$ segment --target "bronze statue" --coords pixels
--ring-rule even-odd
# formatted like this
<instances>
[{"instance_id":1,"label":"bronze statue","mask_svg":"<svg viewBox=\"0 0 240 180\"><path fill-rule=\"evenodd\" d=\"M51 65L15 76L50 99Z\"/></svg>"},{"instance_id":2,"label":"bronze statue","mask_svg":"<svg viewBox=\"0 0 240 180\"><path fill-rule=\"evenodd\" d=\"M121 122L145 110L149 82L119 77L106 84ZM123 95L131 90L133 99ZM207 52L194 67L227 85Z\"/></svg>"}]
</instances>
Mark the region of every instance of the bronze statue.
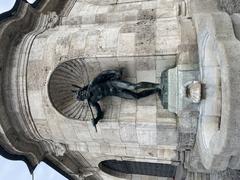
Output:
<instances>
[{"instance_id":1,"label":"bronze statue","mask_svg":"<svg viewBox=\"0 0 240 180\"><path fill-rule=\"evenodd\" d=\"M78 88L78 90L73 92L77 94L77 100L82 101L87 100L89 104L91 110L92 112L91 106L92 106L96 109L97 113L97 117L92 119L93 126L96 128L98 121L104 117L104 113L101 109L100 105L98 103L100 100L107 96L115 96L120 97L126 99L139 99L150 95L156 93L161 93L161 88L160 84L157 84L149 82L145 82L133 83L122 80L121 81L122 74L122 70L106 70L102 72L94 79L94 80L87 85L83 87L80 87L76 85L72 85L77 88Z\"/></svg>"}]
</instances>

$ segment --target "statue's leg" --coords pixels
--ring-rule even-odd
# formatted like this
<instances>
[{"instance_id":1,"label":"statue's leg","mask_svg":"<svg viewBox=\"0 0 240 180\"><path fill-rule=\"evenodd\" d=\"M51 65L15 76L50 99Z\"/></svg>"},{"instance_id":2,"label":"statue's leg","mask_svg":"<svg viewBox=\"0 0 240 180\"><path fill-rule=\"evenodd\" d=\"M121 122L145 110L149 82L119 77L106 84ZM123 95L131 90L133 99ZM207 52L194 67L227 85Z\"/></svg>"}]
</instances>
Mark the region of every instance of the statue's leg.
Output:
<instances>
[{"instance_id":1,"label":"statue's leg","mask_svg":"<svg viewBox=\"0 0 240 180\"><path fill-rule=\"evenodd\" d=\"M134 84L136 83L133 83L125 81L112 81L112 85L118 89L124 89L136 92L140 92L146 90L154 89L157 90L161 90L161 85L159 84L148 82L141 82Z\"/></svg>"},{"instance_id":2,"label":"statue's leg","mask_svg":"<svg viewBox=\"0 0 240 180\"><path fill-rule=\"evenodd\" d=\"M155 89L145 90L138 93L128 90L124 89L126 90L121 90L123 91L116 96L118 96L122 98L129 99L139 99L153 94L157 92L156 91Z\"/></svg>"},{"instance_id":3,"label":"statue's leg","mask_svg":"<svg viewBox=\"0 0 240 180\"><path fill-rule=\"evenodd\" d=\"M111 83L113 87L115 87L117 89L124 89L132 91L136 89L136 84L134 83L129 82L125 81L112 81Z\"/></svg>"},{"instance_id":4,"label":"statue's leg","mask_svg":"<svg viewBox=\"0 0 240 180\"><path fill-rule=\"evenodd\" d=\"M161 90L161 85L159 84L148 82L140 82L135 85L135 89L134 90L138 92L140 92L146 90L154 89L157 90Z\"/></svg>"},{"instance_id":5,"label":"statue's leg","mask_svg":"<svg viewBox=\"0 0 240 180\"><path fill-rule=\"evenodd\" d=\"M160 93L161 90L152 89L150 90L145 90L138 93L136 94L138 94L138 98L142 98L153 94L157 92Z\"/></svg>"}]
</instances>

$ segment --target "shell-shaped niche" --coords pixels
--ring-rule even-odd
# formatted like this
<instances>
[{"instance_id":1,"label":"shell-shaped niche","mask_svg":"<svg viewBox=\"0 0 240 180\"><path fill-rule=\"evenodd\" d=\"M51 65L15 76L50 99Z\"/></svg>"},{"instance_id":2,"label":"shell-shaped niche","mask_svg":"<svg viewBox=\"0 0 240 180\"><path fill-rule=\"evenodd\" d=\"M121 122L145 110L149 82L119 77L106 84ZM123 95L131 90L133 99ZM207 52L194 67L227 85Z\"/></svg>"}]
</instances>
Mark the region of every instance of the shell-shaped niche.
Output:
<instances>
[{"instance_id":1,"label":"shell-shaped niche","mask_svg":"<svg viewBox=\"0 0 240 180\"><path fill-rule=\"evenodd\" d=\"M89 114L89 108L87 102L81 101L76 100L76 93L72 92L79 89L72 85L76 85L82 87L89 83L89 79L86 64L84 59L78 58L76 59L68 60L58 65L53 72L50 77L48 84L48 92L50 100L54 108L61 114L68 118L84 120L88 120Z\"/></svg>"}]
</instances>

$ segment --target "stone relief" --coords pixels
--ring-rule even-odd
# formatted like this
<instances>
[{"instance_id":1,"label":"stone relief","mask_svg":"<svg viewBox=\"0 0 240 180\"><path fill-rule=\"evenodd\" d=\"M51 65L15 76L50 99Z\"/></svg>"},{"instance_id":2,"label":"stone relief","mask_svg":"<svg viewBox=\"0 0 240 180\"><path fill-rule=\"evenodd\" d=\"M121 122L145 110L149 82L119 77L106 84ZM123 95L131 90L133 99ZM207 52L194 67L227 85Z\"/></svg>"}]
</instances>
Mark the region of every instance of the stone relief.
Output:
<instances>
[{"instance_id":1,"label":"stone relief","mask_svg":"<svg viewBox=\"0 0 240 180\"><path fill-rule=\"evenodd\" d=\"M59 16L55 13L57 12L51 12L53 13L49 13L47 25L47 29L50 28L54 28L57 24L59 21Z\"/></svg>"}]
</instances>

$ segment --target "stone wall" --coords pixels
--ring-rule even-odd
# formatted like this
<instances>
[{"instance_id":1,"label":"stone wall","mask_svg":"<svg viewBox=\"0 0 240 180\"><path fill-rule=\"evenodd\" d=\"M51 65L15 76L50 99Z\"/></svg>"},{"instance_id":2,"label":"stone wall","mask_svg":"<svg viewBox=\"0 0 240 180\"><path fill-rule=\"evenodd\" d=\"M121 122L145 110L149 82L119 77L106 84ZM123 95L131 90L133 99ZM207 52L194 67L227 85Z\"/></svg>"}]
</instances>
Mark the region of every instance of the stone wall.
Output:
<instances>
[{"instance_id":1,"label":"stone wall","mask_svg":"<svg viewBox=\"0 0 240 180\"><path fill-rule=\"evenodd\" d=\"M239 46L239 41L234 37L238 34L239 15L232 16L234 30L230 17L225 13L219 12L216 5L216 1L182 0L177 1L169 0L106 0L102 1L94 0L75 0L67 2L56 8L57 13L51 10L56 2L46 7L39 7L39 16L35 17L35 11L26 6L23 14L28 12L26 22L32 15L36 18L31 20L31 28L21 32L21 38L16 36L11 47L7 38L13 36L13 29L9 28L6 37L1 30L0 38L5 37L5 41L9 48L9 54L0 55L1 61L5 56L9 60L4 62L3 87L4 108L0 109L2 114L0 134L7 148L12 144L28 155L34 164L47 157L75 179L92 179L110 178L98 168L99 163L105 160L115 159L117 160L172 164L176 165L180 164L189 171L188 178L192 179L203 175L203 179L209 179L210 170L223 170L229 167L239 169L239 144L238 121L238 102L237 98L238 90L238 52L233 49ZM73 79L66 77L72 74L71 68L67 70L64 81L59 80L53 79L56 84L50 88L52 74L65 63L70 63L76 60L82 60L84 67L72 66L75 70L80 72L79 80L84 86L103 70L123 68L123 79L134 83L145 81L156 83L161 83L161 73L171 68L168 74L171 81L168 85L169 91L168 96L171 113L163 107L157 94L141 99L132 101L109 96L100 102L105 114L104 119L99 122L97 134L92 126L90 112L86 105L86 114L78 118L66 115L67 110L75 111L70 108L60 112L51 99L51 94L56 99L62 95L61 91L70 88L65 86L64 82ZM203 89L206 96L199 104L193 104L186 96L186 84L194 80L199 80L206 85ZM125 176L131 179L144 179L149 177L135 175ZM68 105L61 96L61 102L63 106ZM29 142L35 142L29 152ZM14 26L21 29L21 22ZM6 48L1 46L1 52L5 52ZM12 143L6 142L8 137ZM12 131L14 125L17 131Z\"/></svg>"},{"instance_id":2,"label":"stone wall","mask_svg":"<svg viewBox=\"0 0 240 180\"><path fill-rule=\"evenodd\" d=\"M46 29L40 32L31 42L31 49L23 53L30 54L27 58L27 95L32 119L40 136L47 141L54 141L58 146L56 155L61 156L65 153L82 155L92 167L97 168L99 162L108 159L123 159L137 161L171 163L177 160L177 154L176 150L178 137L176 126L176 118L174 114L162 108L158 95L154 95L135 101L125 100L118 98L106 98L100 103L105 112L105 117L98 125L98 133L96 133L90 121L83 121L79 119L68 119L56 110L49 99L48 88L48 81L52 73L59 64L75 58L84 58L90 81L103 70L110 69L123 68L124 79L134 83L144 81L159 83L161 74L166 69L175 66L178 47L180 43L180 36L176 5L173 1L153 0L155 1L132 1L113 3L109 1L103 1L100 6L97 1L78 1L60 17L50 13ZM78 156L74 156L75 160L79 162ZM28 44L23 42L22 46L28 46Z\"/></svg>"},{"instance_id":3,"label":"stone wall","mask_svg":"<svg viewBox=\"0 0 240 180\"><path fill-rule=\"evenodd\" d=\"M44 1L37 9L33 9L24 2L19 12L19 16L10 23L3 24L0 38L4 39L8 48L1 46L1 60L5 58L3 77L3 107L1 111L3 116L5 107L7 119L1 118L3 143L8 148L18 151L31 160L32 166L46 158L69 175L74 179L90 177L100 179L104 176L97 166L101 161L111 159L170 164L179 165L179 159L178 155L179 141L177 120L176 114L164 109L157 94L135 101L126 100L114 97L104 99L101 104L105 112L105 118L98 124L98 134L91 125L89 110L85 118L70 118L58 112L50 98L49 80L54 71L65 62L81 58L84 62L89 80L93 79L97 74L106 69L116 69L123 68L123 79L135 83L143 81L160 83L161 73L177 65L192 63L193 57L190 50L194 46L188 32L192 35L192 30L186 31L180 28L184 24L191 24L189 17L189 3L182 1L165 0L139 1L132 0L106 1L75 0L58 3L55 1ZM56 92L61 96L61 88L67 88L63 86L60 88L56 87ZM132 175L132 179L144 179L145 177ZM21 29L20 34L14 33L16 29ZM79 78L86 82L85 77L81 76ZM25 27L30 20L29 28ZM8 137L12 144L7 142ZM13 37L14 41L8 42Z\"/></svg>"}]
</instances>

